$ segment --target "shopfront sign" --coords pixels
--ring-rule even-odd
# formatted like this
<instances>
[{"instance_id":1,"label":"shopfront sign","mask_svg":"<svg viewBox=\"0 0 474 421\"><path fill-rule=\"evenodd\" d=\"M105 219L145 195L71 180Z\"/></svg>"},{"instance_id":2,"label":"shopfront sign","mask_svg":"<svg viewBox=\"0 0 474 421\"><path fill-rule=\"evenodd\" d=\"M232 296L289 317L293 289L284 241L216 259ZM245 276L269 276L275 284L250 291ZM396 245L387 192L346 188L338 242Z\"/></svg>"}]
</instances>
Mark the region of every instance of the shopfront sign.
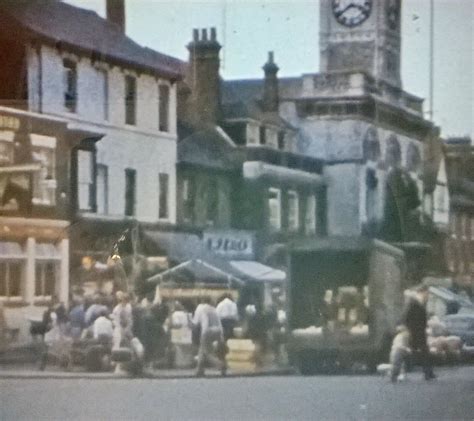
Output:
<instances>
[{"instance_id":1,"label":"shopfront sign","mask_svg":"<svg viewBox=\"0 0 474 421\"><path fill-rule=\"evenodd\" d=\"M0 129L17 131L20 127L20 119L15 117L3 115L0 115Z\"/></svg>"},{"instance_id":2,"label":"shopfront sign","mask_svg":"<svg viewBox=\"0 0 474 421\"><path fill-rule=\"evenodd\" d=\"M255 237L252 233L245 231L209 231L204 233L203 239L206 249L211 252L228 258L237 259L253 259L255 252Z\"/></svg>"}]
</instances>

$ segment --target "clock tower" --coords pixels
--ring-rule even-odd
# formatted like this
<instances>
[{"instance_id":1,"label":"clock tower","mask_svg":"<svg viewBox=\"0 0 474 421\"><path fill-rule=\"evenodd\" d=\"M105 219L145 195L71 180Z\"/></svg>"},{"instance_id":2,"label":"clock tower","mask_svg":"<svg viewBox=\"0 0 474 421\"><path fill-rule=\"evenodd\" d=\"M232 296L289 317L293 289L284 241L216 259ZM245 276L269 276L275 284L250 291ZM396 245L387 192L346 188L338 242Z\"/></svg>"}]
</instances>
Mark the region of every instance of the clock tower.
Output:
<instances>
[{"instance_id":1,"label":"clock tower","mask_svg":"<svg viewBox=\"0 0 474 421\"><path fill-rule=\"evenodd\" d=\"M397 87L401 87L400 70L401 31L400 24L401 0L320 0L320 71L324 73L342 71L366 72L378 80L382 80Z\"/></svg>"}]
</instances>

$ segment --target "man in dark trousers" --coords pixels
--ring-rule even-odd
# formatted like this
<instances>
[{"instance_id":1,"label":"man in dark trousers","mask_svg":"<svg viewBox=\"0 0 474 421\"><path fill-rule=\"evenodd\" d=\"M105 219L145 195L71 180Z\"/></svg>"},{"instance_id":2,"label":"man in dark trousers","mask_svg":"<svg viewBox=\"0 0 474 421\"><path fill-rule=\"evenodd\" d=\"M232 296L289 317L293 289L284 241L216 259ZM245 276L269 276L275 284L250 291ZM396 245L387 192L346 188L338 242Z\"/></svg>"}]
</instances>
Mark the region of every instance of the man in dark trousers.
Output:
<instances>
[{"instance_id":1,"label":"man in dark trousers","mask_svg":"<svg viewBox=\"0 0 474 421\"><path fill-rule=\"evenodd\" d=\"M417 291L417 297L410 299L404 317L404 323L407 327L410 334L410 343L412 351L419 353L426 381L436 378L433 372L432 362L427 343L426 331L427 323L427 316L426 305L428 298L428 287L422 285Z\"/></svg>"}]
</instances>

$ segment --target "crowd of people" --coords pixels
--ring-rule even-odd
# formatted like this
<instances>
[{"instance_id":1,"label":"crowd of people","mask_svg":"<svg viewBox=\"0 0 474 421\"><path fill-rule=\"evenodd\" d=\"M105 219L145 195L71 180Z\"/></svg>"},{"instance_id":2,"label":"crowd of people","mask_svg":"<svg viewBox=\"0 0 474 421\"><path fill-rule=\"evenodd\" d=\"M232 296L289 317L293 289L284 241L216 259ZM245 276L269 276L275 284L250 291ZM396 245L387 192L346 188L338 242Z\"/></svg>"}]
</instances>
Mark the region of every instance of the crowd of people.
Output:
<instances>
[{"instance_id":1,"label":"crowd of people","mask_svg":"<svg viewBox=\"0 0 474 421\"><path fill-rule=\"evenodd\" d=\"M278 307L264 312L259 304L249 304L239 309L231 294L224 294L216 303L208 296L204 296L198 302L181 302L174 300L163 300L154 291L140 299L133 294L118 291L113 295L75 296L68 307L54 298L50 306L44 313L42 323L33 327L31 333L42 337L45 343L51 344L65 337L76 343L83 341L92 340L110 344L111 349L118 349L133 340L139 342L143 349L143 363L146 368L162 368L173 367L176 348L173 332L189 333L189 343L195 355L196 375L204 375L206 366L213 365L220 369L222 374L226 375L226 341L234 337L235 328L240 327L240 337L251 339L259 344L264 353L269 349L269 337L278 351L282 341L281 328L285 321Z\"/></svg>"}]
</instances>

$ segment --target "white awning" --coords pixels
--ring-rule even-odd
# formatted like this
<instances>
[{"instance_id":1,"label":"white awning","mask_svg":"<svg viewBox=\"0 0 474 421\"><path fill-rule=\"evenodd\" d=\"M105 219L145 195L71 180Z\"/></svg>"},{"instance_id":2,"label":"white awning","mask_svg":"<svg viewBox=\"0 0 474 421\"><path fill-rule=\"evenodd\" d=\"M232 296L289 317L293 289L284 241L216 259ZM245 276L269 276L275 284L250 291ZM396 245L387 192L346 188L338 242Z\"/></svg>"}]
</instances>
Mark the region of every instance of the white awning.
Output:
<instances>
[{"instance_id":1,"label":"white awning","mask_svg":"<svg viewBox=\"0 0 474 421\"><path fill-rule=\"evenodd\" d=\"M267 282L282 282L286 280L286 272L265 265L261 263L256 261L251 261L243 260L241 261L230 261L231 266L241 273L246 277L253 280Z\"/></svg>"},{"instance_id":2,"label":"white awning","mask_svg":"<svg viewBox=\"0 0 474 421\"><path fill-rule=\"evenodd\" d=\"M248 161L243 164L243 174L245 179L256 180L263 178L291 182L299 184L306 184L312 186L319 186L325 184L323 177L321 175L307 172L302 170L294 169L266 163L258 161Z\"/></svg>"},{"instance_id":3,"label":"white awning","mask_svg":"<svg viewBox=\"0 0 474 421\"><path fill-rule=\"evenodd\" d=\"M22 248L20 244L15 242L0 242L0 259L22 259L26 258L26 255Z\"/></svg>"},{"instance_id":4,"label":"white awning","mask_svg":"<svg viewBox=\"0 0 474 421\"><path fill-rule=\"evenodd\" d=\"M61 255L57 248L54 244L48 243L36 243L35 247L36 259L53 260L61 260Z\"/></svg>"}]
</instances>

